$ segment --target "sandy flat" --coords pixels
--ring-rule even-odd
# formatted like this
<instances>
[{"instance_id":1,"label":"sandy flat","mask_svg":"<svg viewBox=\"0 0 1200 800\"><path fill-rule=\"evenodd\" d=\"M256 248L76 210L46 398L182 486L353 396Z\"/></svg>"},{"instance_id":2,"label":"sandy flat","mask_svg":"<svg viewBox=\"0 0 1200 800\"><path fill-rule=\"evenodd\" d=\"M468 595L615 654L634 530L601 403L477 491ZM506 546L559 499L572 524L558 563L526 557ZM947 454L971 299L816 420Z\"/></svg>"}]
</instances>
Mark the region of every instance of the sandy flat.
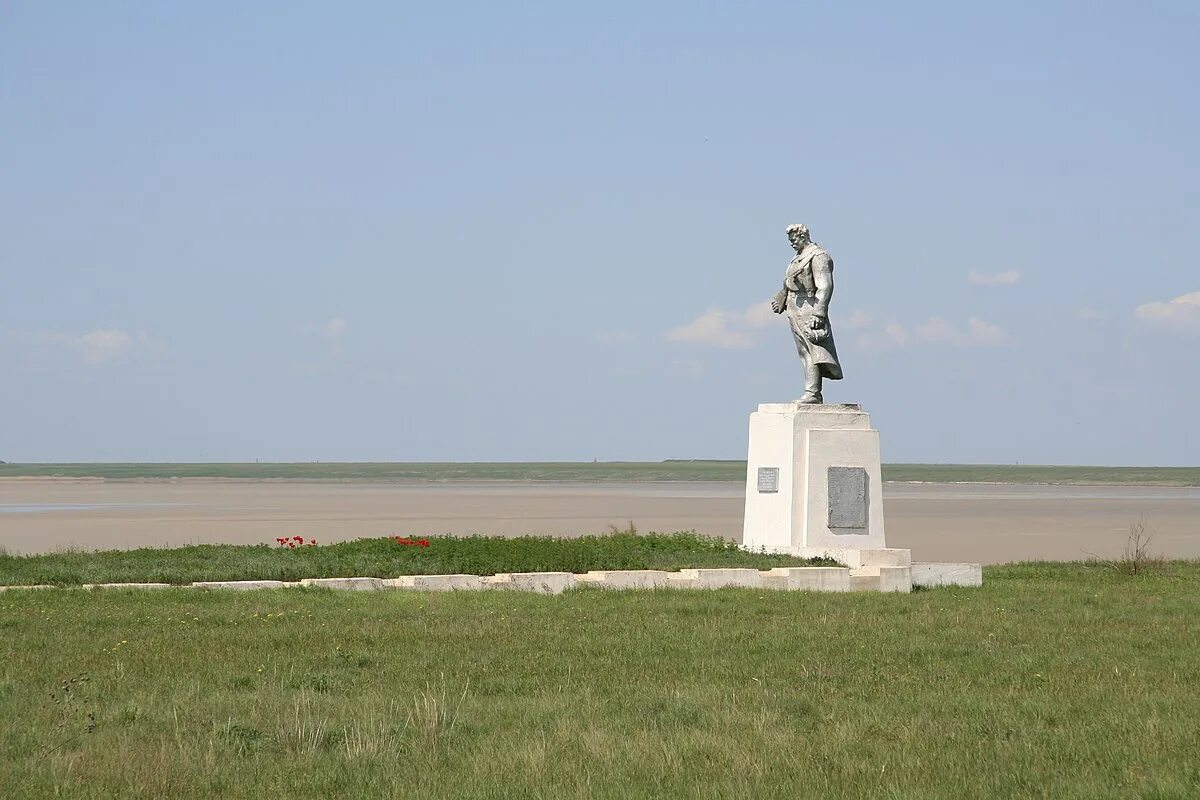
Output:
<instances>
[{"instance_id":1,"label":"sandy flat","mask_svg":"<svg viewBox=\"0 0 1200 800\"><path fill-rule=\"evenodd\" d=\"M13 553L38 553L69 547L100 549L209 543L272 543L277 536L299 535L325 542L372 536L446 533L499 535L537 534L571 536L607 531L609 525L625 526L631 519L641 531L693 530L740 539L744 486L730 483L318 483L199 480L116 482L94 480L0 479L0 545ZM1076 559L1119 555L1131 525L1144 516L1155 534L1154 550L1175 557L1200 557L1200 489L932 484L886 484L884 493L888 546L913 548L915 559L994 563L1033 559Z\"/></svg>"}]
</instances>

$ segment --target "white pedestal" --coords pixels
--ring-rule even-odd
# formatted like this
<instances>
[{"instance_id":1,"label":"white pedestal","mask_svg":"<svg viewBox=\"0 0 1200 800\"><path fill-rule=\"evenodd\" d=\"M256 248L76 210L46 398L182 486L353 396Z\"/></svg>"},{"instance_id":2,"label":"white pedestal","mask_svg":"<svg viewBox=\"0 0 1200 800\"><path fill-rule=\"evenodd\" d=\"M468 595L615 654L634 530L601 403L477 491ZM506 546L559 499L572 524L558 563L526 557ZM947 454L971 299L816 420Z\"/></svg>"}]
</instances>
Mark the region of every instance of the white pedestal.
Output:
<instances>
[{"instance_id":1,"label":"white pedestal","mask_svg":"<svg viewBox=\"0 0 1200 800\"><path fill-rule=\"evenodd\" d=\"M747 550L786 553L806 556L885 549L879 433L871 428L869 416L856 405L810 405L786 403L761 405L750 417L748 467L743 545Z\"/></svg>"}]
</instances>

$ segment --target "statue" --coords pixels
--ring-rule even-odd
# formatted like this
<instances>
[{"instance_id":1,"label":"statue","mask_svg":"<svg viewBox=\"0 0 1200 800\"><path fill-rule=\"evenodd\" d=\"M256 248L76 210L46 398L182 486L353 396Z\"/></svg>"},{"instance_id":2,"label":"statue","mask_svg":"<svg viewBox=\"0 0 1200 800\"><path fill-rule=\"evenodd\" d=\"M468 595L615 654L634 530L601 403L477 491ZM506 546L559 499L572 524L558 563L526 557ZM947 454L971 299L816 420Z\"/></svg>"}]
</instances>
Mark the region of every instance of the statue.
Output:
<instances>
[{"instance_id":1,"label":"statue","mask_svg":"<svg viewBox=\"0 0 1200 800\"><path fill-rule=\"evenodd\" d=\"M788 266L783 287L771 301L772 310L779 315L786 312L805 371L805 392L799 402L806 404L823 404L822 379L841 380L843 375L828 319L828 308L833 291L833 264L831 256L818 245L810 240L808 228L801 224L792 224L785 231L796 254Z\"/></svg>"}]
</instances>

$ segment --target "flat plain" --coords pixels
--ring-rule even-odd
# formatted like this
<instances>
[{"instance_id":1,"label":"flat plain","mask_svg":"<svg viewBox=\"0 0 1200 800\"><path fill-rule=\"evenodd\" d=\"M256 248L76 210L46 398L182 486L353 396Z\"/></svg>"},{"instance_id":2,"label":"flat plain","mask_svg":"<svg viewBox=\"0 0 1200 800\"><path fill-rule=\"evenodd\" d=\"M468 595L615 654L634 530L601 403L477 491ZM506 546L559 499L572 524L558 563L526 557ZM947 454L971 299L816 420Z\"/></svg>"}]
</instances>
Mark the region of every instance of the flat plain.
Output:
<instances>
[{"instance_id":1,"label":"flat plain","mask_svg":"<svg viewBox=\"0 0 1200 800\"><path fill-rule=\"evenodd\" d=\"M421 481L464 480L604 482L679 481L743 481L747 462L735 460L672 460L657 462L375 462L245 463L82 463L0 464L0 477L97 478L112 480L135 480L181 478L211 478L265 480L370 481ZM902 482L1040 484L1077 485L1124 485L1200 486L1200 467L1106 467L1082 466L911 464L883 464L884 481Z\"/></svg>"}]
</instances>

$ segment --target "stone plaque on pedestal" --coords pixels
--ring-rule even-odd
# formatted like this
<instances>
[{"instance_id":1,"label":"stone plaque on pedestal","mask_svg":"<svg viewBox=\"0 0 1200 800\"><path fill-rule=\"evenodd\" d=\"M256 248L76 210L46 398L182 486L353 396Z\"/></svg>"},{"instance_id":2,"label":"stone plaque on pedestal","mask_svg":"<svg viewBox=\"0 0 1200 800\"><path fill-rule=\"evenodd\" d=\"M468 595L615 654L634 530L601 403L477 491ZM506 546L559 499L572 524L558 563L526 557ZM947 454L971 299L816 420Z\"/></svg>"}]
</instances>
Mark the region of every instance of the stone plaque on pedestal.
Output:
<instances>
[{"instance_id":1,"label":"stone plaque on pedestal","mask_svg":"<svg viewBox=\"0 0 1200 800\"><path fill-rule=\"evenodd\" d=\"M772 493L778 492L779 488L779 476L780 470L776 467L759 467L757 472L758 478L758 484L757 489L759 492Z\"/></svg>"},{"instance_id":2,"label":"stone plaque on pedestal","mask_svg":"<svg viewBox=\"0 0 1200 800\"><path fill-rule=\"evenodd\" d=\"M879 435L871 426L869 416L856 405L787 403L762 405L751 415L743 546L749 550L809 555L848 550L885 549ZM764 483L763 472L778 471L773 480Z\"/></svg>"},{"instance_id":3,"label":"stone plaque on pedestal","mask_svg":"<svg viewBox=\"0 0 1200 800\"><path fill-rule=\"evenodd\" d=\"M864 532L868 524L869 490L869 476L863 467L848 467L830 466L828 470L829 526L834 533L851 533Z\"/></svg>"}]
</instances>

